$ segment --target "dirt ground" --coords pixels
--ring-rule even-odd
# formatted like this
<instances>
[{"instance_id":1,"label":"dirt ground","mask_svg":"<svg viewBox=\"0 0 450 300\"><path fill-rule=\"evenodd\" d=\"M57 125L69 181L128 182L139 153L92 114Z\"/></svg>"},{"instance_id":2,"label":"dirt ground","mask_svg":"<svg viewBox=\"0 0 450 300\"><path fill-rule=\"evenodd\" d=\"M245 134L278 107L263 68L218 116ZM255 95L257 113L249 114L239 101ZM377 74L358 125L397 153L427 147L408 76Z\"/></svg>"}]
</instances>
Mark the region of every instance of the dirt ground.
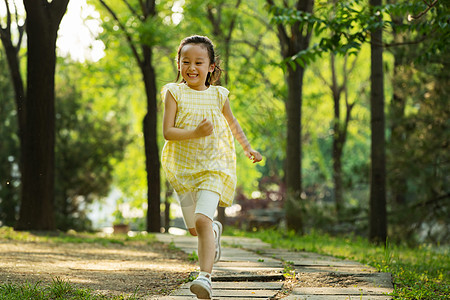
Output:
<instances>
[{"instance_id":1,"label":"dirt ground","mask_svg":"<svg viewBox=\"0 0 450 300\"><path fill-rule=\"evenodd\" d=\"M22 242L0 239L0 283L13 282L11 283L40 282L44 285L57 278L67 281L78 288L89 289L104 295L132 295L133 293L141 299L149 299L159 295L167 294L180 285L183 280L187 278L190 272L195 270L195 264L189 262L185 254L171 249L166 244L156 243L148 244L141 241L128 242L124 245L114 244L103 245L95 243L63 243L59 244L51 242Z\"/></svg>"}]
</instances>

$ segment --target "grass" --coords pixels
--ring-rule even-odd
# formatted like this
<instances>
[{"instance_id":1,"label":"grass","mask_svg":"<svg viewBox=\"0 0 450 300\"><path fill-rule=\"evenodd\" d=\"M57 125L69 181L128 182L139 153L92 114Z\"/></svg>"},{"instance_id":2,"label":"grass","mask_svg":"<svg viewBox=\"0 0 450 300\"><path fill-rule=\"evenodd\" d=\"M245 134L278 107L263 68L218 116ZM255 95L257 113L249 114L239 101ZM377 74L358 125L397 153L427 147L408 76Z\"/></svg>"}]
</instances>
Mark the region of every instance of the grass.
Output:
<instances>
[{"instance_id":1,"label":"grass","mask_svg":"<svg viewBox=\"0 0 450 300\"><path fill-rule=\"evenodd\" d=\"M383 272L391 272L394 280L394 291L392 295L393 299L450 299L450 261L448 248L423 245L413 249L388 243L386 247L373 245L363 238L354 236L344 237L333 237L329 235L315 232L304 236L299 236L292 232L273 230L260 230L253 232L246 232L228 228L224 234L228 235L239 236L255 237L269 243L274 247L287 249L295 251L309 251L341 258L355 260L372 266Z\"/></svg>"},{"instance_id":2,"label":"grass","mask_svg":"<svg viewBox=\"0 0 450 300\"><path fill-rule=\"evenodd\" d=\"M0 239L27 242L38 242L61 243L93 243L100 244L104 246L114 244L125 245L126 242L133 241L143 241L149 244L156 242L156 238L153 234L141 233L134 236L129 236L125 234L111 235L100 235L97 233L78 233L72 230L65 232L38 232L16 231L10 227L0 227Z\"/></svg>"},{"instance_id":3,"label":"grass","mask_svg":"<svg viewBox=\"0 0 450 300\"><path fill-rule=\"evenodd\" d=\"M62 280L59 278L53 278L53 282L49 284L42 284L41 282L33 283L24 283L18 284L10 282L0 283L0 300L23 300L27 299L38 300L49 300L47 299L58 300L68 299L75 300L134 300L138 299L135 295L127 296L122 295L116 296L108 296L95 294L93 290L76 288L68 281ZM116 244L125 245L126 242L133 241L142 241L151 244L157 241L155 236L150 234L140 234L131 237L124 234L119 235L103 236L93 233L77 233L71 230L67 233L59 232L37 232L15 231L11 228L7 227L0 227L0 241L4 240L23 242L69 243L86 243L99 244L104 246L112 244Z\"/></svg>"},{"instance_id":4,"label":"grass","mask_svg":"<svg viewBox=\"0 0 450 300\"><path fill-rule=\"evenodd\" d=\"M133 295L128 297L124 296L114 296L112 299L110 296L100 295L96 295L91 291L87 289L77 289L72 286L69 281L65 281L58 278L54 278L52 284L44 286L39 283L31 284L32 283L18 284L8 283L0 284L0 300L22 300L26 299L41 300L56 299L87 300L101 300L105 299L122 300L133 300L138 299Z\"/></svg>"}]
</instances>

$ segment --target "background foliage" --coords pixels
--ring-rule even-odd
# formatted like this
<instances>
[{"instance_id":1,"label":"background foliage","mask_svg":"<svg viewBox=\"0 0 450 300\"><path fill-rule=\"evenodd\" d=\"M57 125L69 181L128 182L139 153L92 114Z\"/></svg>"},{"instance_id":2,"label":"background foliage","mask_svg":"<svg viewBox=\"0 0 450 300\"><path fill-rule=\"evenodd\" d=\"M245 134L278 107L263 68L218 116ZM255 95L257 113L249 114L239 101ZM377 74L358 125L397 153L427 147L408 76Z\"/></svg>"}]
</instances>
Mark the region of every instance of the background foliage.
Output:
<instances>
[{"instance_id":1,"label":"background foliage","mask_svg":"<svg viewBox=\"0 0 450 300\"><path fill-rule=\"evenodd\" d=\"M304 80L303 111L303 206L307 230L318 228L333 233L352 231L362 235L367 233L370 155L369 62L368 32L376 25L384 28L387 116L389 234L393 240L415 242L443 242L449 239L449 125L448 6L446 1L441 1L420 18L408 20L408 16L416 16L428 8L423 1L401 1L381 7L382 23L371 23L366 1L317 1L313 15L300 14L294 9L282 10L268 9L261 0L231 1L159 1L157 6L158 16L139 27L126 9L118 9L120 17L138 38L154 46L155 51L153 64L156 70L158 90L176 77L176 50L181 38L195 33L209 36L215 43L226 73L222 83L229 89L231 106L253 146L265 156L264 163L255 167L246 159L238 145L238 181L240 201L248 201L248 208L281 207L283 202L286 143L286 120L285 103L287 95L284 69L287 61L283 61L277 41L276 22L308 22L314 30L310 49L293 57L307 66ZM146 179L142 132L145 97L140 73L118 28L96 0L89 3L98 9L103 31L97 38L105 44L105 56L98 61L75 62L69 57L60 57L57 70L57 143L56 200L58 228L89 229L90 225L87 215L90 204L104 201L113 188L120 190L119 203L128 206L128 221L133 220L137 229L144 229L142 216L146 209ZM14 101L2 48L0 55L0 217L2 224L13 226L19 198L18 143ZM332 74L330 62L333 53L340 83L343 79L344 65L355 64L348 76L346 99L354 104L343 154L344 216L338 221L334 208L334 195L332 177L333 97L325 82L330 82ZM164 142L160 127L158 141L161 149ZM161 122L164 107L159 103L158 114ZM400 108L396 105L398 97L402 99ZM113 2L117 9L123 3ZM128 1L134 6L138 1Z\"/></svg>"}]
</instances>

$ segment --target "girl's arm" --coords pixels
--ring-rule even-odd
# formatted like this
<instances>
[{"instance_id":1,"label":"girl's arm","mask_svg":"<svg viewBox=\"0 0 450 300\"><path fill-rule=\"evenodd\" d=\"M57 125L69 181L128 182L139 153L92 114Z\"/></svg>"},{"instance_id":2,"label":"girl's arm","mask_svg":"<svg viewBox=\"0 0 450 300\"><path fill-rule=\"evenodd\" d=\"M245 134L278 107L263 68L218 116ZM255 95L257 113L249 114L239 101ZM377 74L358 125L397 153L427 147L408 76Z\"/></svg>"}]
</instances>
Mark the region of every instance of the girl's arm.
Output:
<instances>
[{"instance_id":1,"label":"girl's arm","mask_svg":"<svg viewBox=\"0 0 450 300\"><path fill-rule=\"evenodd\" d=\"M249 142L238 121L234 116L231 110L230 104L229 103L229 99L227 99L224 105L223 109L223 113L229 125L234 136L240 144L244 151L246 156L253 161L253 163L261 161L262 157L260 153L252 148Z\"/></svg>"},{"instance_id":2,"label":"girl's arm","mask_svg":"<svg viewBox=\"0 0 450 300\"><path fill-rule=\"evenodd\" d=\"M163 135L166 140L183 140L187 139L198 138L210 135L213 131L213 125L211 121L205 119L198 125L196 129L190 130L178 128L175 127L175 120L177 109L177 104L171 93L168 91L165 98L165 107L163 119Z\"/></svg>"}]
</instances>

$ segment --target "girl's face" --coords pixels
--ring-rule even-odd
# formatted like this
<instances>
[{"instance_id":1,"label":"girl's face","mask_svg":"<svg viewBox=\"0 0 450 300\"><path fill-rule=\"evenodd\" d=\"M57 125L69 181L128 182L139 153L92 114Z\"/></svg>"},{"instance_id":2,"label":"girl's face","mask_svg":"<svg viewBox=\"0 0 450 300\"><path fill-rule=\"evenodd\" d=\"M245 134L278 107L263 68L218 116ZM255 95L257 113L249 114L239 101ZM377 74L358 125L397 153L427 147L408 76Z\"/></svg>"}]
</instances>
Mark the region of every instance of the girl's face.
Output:
<instances>
[{"instance_id":1,"label":"girl's face","mask_svg":"<svg viewBox=\"0 0 450 300\"><path fill-rule=\"evenodd\" d=\"M204 90L207 88L205 84L208 73L214 71L214 64L210 64L210 62L207 49L199 44L187 44L182 47L178 63L178 68L183 78L186 82L189 87L196 90Z\"/></svg>"}]
</instances>

